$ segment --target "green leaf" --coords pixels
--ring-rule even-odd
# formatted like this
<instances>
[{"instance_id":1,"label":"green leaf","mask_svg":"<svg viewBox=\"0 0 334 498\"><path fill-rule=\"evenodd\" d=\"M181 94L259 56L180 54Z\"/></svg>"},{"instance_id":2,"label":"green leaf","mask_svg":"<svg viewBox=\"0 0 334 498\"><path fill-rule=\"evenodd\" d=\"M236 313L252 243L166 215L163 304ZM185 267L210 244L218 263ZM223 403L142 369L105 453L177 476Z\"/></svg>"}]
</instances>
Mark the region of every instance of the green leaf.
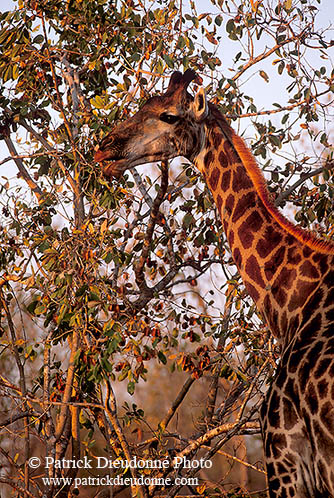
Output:
<instances>
[{"instance_id":1,"label":"green leaf","mask_svg":"<svg viewBox=\"0 0 334 498\"><path fill-rule=\"evenodd\" d=\"M280 138L274 135L269 135L269 139L270 143L271 143L275 146L279 147L281 146L281 142Z\"/></svg>"},{"instance_id":2,"label":"green leaf","mask_svg":"<svg viewBox=\"0 0 334 498\"><path fill-rule=\"evenodd\" d=\"M189 228L191 224L195 221L193 215L190 213L186 213L186 214L183 219L183 224L185 228Z\"/></svg>"},{"instance_id":3,"label":"green leaf","mask_svg":"<svg viewBox=\"0 0 334 498\"><path fill-rule=\"evenodd\" d=\"M33 39L33 43L40 44L44 41L44 39L43 35L40 34L38 35Z\"/></svg>"},{"instance_id":4,"label":"green leaf","mask_svg":"<svg viewBox=\"0 0 334 498\"><path fill-rule=\"evenodd\" d=\"M85 284L79 288L76 292L75 296L77 297L81 297L85 292L88 288L88 284Z\"/></svg>"},{"instance_id":5,"label":"green leaf","mask_svg":"<svg viewBox=\"0 0 334 498\"><path fill-rule=\"evenodd\" d=\"M283 61L281 61L278 66L278 71L279 75L281 75L283 71L285 66L285 62Z\"/></svg>"},{"instance_id":6,"label":"green leaf","mask_svg":"<svg viewBox=\"0 0 334 498\"><path fill-rule=\"evenodd\" d=\"M12 79L12 67L13 66L9 65L8 66L4 73L3 77L3 81L6 82L11 79Z\"/></svg>"},{"instance_id":7,"label":"green leaf","mask_svg":"<svg viewBox=\"0 0 334 498\"><path fill-rule=\"evenodd\" d=\"M215 22L218 26L221 26L223 19L224 18L220 15L218 15L217 17L216 15Z\"/></svg>"},{"instance_id":8,"label":"green leaf","mask_svg":"<svg viewBox=\"0 0 334 498\"><path fill-rule=\"evenodd\" d=\"M90 101L91 105L98 109L103 109L105 107L105 103L103 99L99 96L97 94L94 98L90 99Z\"/></svg>"},{"instance_id":9,"label":"green leaf","mask_svg":"<svg viewBox=\"0 0 334 498\"><path fill-rule=\"evenodd\" d=\"M285 114L282 119L281 122L283 124L284 124L288 121L289 117L289 114Z\"/></svg>"},{"instance_id":10,"label":"green leaf","mask_svg":"<svg viewBox=\"0 0 334 498\"><path fill-rule=\"evenodd\" d=\"M59 314L57 318L57 323L60 324L64 318L67 312L68 308L69 307L65 304L63 304L60 309Z\"/></svg>"},{"instance_id":11,"label":"green leaf","mask_svg":"<svg viewBox=\"0 0 334 498\"><path fill-rule=\"evenodd\" d=\"M267 73L265 71L261 70L260 69L259 73L262 78L268 83L269 81L269 77Z\"/></svg>"},{"instance_id":12,"label":"green leaf","mask_svg":"<svg viewBox=\"0 0 334 498\"><path fill-rule=\"evenodd\" d=\"M307 215L310 222L313 222L316 218L316 216L314 212L310 207L307 211Z\"/></svg>"},{"instance_id":13,"label":"green leaf","mask_svg":"<svg viewBox=\"0 0 334 498\"><path fill-rule=\"evenodd\" d=\"M166 62L167 66L173 69L174 67L174 62L173 60L169 55L165 54L163 56L164 61Z\"/></svg>"},{"instance_id":14,"label":"green leaf","mask_svg":"<svg viewBox=\"0 0 334 498\"><path fill-rule=\"evenodd\" d=\"M121 373L118 378L118 382L119 380L120 382L124 380L128 375L128 372L130 368L128 365L125 367L124 367Z\"/></svg>"},{"instance_id":15,"label":"green leaf","mask_svg":"<svg viewBox=\"0 0 334 498\"><path fill-rule=\"evenodd\" d=\"M12 79L14 80L18 79L19 75L19 68L17 64L16 63L13 67L12 72Z\"/></svg>"},{"instance_id":16,"label":"green leaf","mask_svg":"<svg viewBox=\"0 0 334 498\"><path fill-rule=\"evenodd\" d=\"M167 359L163 352L161 351L158 352L158 357L162 364L163 363L165 366L167 362Z\"/></svg>"},{"instance_id":17,"label":"green leaf","mask_svg":"<svg viewBox=\"0 0 334 498\"><path fill-rule=\"evenodd\" d=\"M329 171L326 169L324 169L323 172L323 176L325 181L328 181L330 177Z\"/></svg>"},{"instance_id":18,"label":"green leaf","mask_svg":"<svg viewBox=\"0 0 334 498\"><path fill-rule=\"evenodd\" d=\"M227 23L226 24L226 29L227 33L231 34L235 29L235 24L233 19L229 19Z\"/></svg>"},{"instance_id":19,"label":"green leaf","mask_svg":"<svg viewBox=\"0 0 334 498\"><path fill-rule=\"evenodd\" d=\"M35 314L36 307L39 305L40 301L39 299L37 300L35 300L30 303L29 304L27 307L27 311L32 314Z\"/></svg>"}]
</instances>

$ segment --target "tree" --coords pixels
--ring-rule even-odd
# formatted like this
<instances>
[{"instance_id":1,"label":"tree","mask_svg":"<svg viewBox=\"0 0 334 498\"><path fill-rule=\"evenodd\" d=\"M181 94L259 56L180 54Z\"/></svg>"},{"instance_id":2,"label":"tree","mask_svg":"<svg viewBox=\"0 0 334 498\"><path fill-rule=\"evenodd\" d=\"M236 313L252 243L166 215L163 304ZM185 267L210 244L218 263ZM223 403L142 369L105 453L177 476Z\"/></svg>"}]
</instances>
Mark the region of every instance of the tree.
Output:
<instances>
[{"instance_id":1,"label":"tree","mask_svg":"<svg viewBox=\"0 0 334 498\"><path fill-rule=\"evenodd\" d=\"M181 161L135 169L119 181L107 182L92 157L95 144L114 124L136 110L146 98L164 87L173 69L192 67L201 75L209 94L236 126L251 123L251 146L267 175L270 190L282 208L289 202L299 223L309 225L330 238L333 228L333 179L328 122L334 85L328 52L333 44L325 28L317 28L316 19L322 3L311 0L287 0L283 2L214 0L205 13L198 14L199 4L172 1L150 4L139 1L75 0L70 2L19 0L15 11L1 13L1 137L9 152L2 164L15 164L16 175L2 175L1 196L1 360L2 458L4 469L0 481L20 497L90 495L95 491L101 496L174 496L181 490L190 494L248 496L239 486L228 487L216 470L208 481L206 462L216 462L224 444L242 435L259 433L257 414L265 384L273 373L279 353L239 280L214 205L204 184L192 166ZM133 403L121 392L149 391L155 375L163 377L168 368L169 408L154 417L138 396ZM259 110L253 88L245 91L250 74L265 85L276 79L282 90L282 100ZM205 399L196 414L195 427L172 425L195 385L205 386ZM231 47L230 69L219 52L220 46ZM170 387L182 377L185 381L177 393ZM239 459L230 454L229 463Z\"/></svg>"}]
</instances>

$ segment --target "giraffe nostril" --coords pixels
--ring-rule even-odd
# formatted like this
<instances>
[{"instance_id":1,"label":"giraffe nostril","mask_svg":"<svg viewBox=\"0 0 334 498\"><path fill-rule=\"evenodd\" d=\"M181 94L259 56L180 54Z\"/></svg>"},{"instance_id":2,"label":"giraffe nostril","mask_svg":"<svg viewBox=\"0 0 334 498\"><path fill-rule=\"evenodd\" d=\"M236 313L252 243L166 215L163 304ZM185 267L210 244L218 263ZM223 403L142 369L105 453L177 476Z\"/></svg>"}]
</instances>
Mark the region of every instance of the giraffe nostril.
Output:
<instances>
[{"instance_id":1,"label":"giraffe nostril","mask_svg":"<svg viewBox=\"0 0 334 498\"><path fill-rule=\"evenodd\" d=\"M116 138L112 135L108 135L102 140L102 144L104 145L107 144L109 145L113 143L115 139Z\"/></svg>"}]
</instances>

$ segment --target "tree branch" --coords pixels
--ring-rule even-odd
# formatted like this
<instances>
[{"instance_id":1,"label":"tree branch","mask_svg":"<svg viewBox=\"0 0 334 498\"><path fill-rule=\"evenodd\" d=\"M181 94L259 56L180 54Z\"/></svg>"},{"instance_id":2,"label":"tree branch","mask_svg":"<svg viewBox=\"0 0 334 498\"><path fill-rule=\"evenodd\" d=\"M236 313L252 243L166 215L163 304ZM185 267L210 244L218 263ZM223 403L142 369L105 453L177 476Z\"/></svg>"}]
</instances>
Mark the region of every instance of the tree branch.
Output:
<instances>
[{"instance_id":1,"label":"tree branch","mask_svg":"<svg viewBox=\"0 0 334 498\"><path fill-rule=\"evenodd\" d=\"M18 154L14 145L9 135L9 134L3 138L11 155L11 157L14 161L18 169L21 176L26 182L36 197L38 202L41 203L43 200L43 192L30 175L26 169L24 165L22 160Z\"/></svg>"},{"instance_id":2,"label":"tree branch","mask_svg":"<svg viewBox=\"0 0 334 498\"><path fill-rule=\"evenodd\" d=\"M222 357L219 363L219 365L215 367L215 371L212 376L212 380L210 388L208 394L206 406L205 421L207 427L209 427L212 422L216 404L218 389L220 373L220 366L222 362ZM232 292L230 292L226 298L224 309L223 322L223 331L221 332L217 346L218 354L222 351L224 347L226 338L224 331L228 330L232 308Z\"/></svg>"},{"instance_id":3,"label":"tree branch","mask_svg":"<svg viewBox=\"0 0 334 498\"><path fill-rule=\"evenodd\" d=\"M46 455L52 455L54 451L54 446L56 442L55 431L50 409L50 402L49 404L50 396L50 361L51 341L53 330L51 331L46 339L44 349L43 381L43 397L44 419L45 419L44 428L46 435ZM54 474L51 465L48 470L49 476L50 478Z\"/></svg>"},{"instance_id":4,"label":"tree branch","mask_svg":"<svg viewBox=\"0 0 334 498\"><path fill-rule=\"evenodd\" d=\"M325 165L318 168L307 173L302 174L300 179L296 181L293 185L283 192L275 199L275 203L278 207L281 203L282 202L289 197L291 193L301 185L308 179L318 175L324 172L324 170L332 170L334 167L334 161L330 161Z\"/></svg>"},{"instance_id":5,"label":"tree branch","mask_svg":"<svg viewBox=\"0 0 334 498\"><path fill-rule=\"evenodd\" d=\"M28 490L21 487L14 482L13 483L13 479L9 479L2 477L0 477L0 483L6 484L10 486L22 496L26 496L30 498L36 498L36 496L30 492ZM39 494L42 498L43 495L42 491L41 493L40 491Z\"/></svg>"},{"instance_id":6,"label":"tree branch","mask_svg":"<svg viewBox=\"0 0 334 498\"><path fill-rule=\"evenodd\" d=\"M151 289L147 286L144 275L144 266L149 253L151 243L154 230L157 220L160 206L163 200L167 190L168 184L168 165L167 161L162 161L162 175L160 188L152 206L150 219L148 223L148 227L144 241L144 244L140 258L135 268L135 272L136 282L141 292L145 294L151 294Z\"/></svg>"},{"instance_id":7,"label":"tree branch","mask_svg":"<svg viewBox=\"0 0 334 498\"><path fill-rule=\"evenodd\" d=\"M194 383L195 379L194 377L189 377L184 384L164 418L160 421L158 425L164 430L168 425L170 421L174 415L176 411L184 399L193 383Z\"/></svg>"},{"instance_id":8,"label":"tree branch","mask_svg":"<svg viewBox=\"0 0 334 498\"><path fill-rule=\"evenodd\" d=\"M222 424L208 431L204 434L195 440L190 442L187 447L177 454L176 458L179 457L184 457L189 455L216 437L222 434L226 434L231 433L233 435L238 432L240 434L254 434L259 433L261 429L259 422L247 422L243 420L243 421ZM241 433L238 431L242 429Z\"/></svg>"},{"instance_id":9,"label":"tree branch","mask_svg":"<svg viewBox=\"0 0 334 498\"><path fill-rule=\"evenodd\" d=\"M261 61L265 59L271 55L277 50L283 46L302 37L304 30L298 35L294 35L284 40L280 43L278 43L271 48L263 52L259 55L255 57L250 58L243 66L231 79L235 81L245 72L251 67ZM227 82L223 90L225 92L231 87L231 83Z\"/></svg>"},{"instance_id":10,"label":"tree branch","mask_svg":"<svg viewBox=\"0 0 334 498\"><path fill-rule=\"evenodd\" d=\"M16 422L16 421L29 416L32 413L29 411L24 411L26 412L22 412L15 415L12 415L0 423L0 427L5 427L12 424L12 423Z\"/></svg>"},{"instance_id":11,"label":"tree branch","mask_svg":"<svg viewBox=\"0 0 334 498\"><path fill-rule=\"evenodd\" d=\"M23 119L21 119L20 124L40 142L45 148L48 152L56 158L57 164L72 188L74 192L77 190L77 186L69 171L67 169L63 163L59 158L59 153L48 143L46 139L33 128Z\"/></svg>"},{"instance_id":12,"label":"tree branch","mask_svg":"<svg viewBox=\"0 0 334 498\"><path fill-rule=\"evenodd\" d=\"M21 361L20 355L17 346L17 338L15 328L8 305L6 300L1 289L0 295L0 299L2 306L4 310L7 318L7 322L12 342L11 346L14 354L15 359L19 374L19 383L21 392L23 397L25 397L27 392L26 385L25 373L23 364ZM26 493L30 492L29 491L29 470L28 461L30 454L30 439L29 420L26 415L24 418L24 439L25 443L24 452L24 478ZM24 399L22 404L24 412L29 411L26 400Z\"/></svg>"},{"instance_id":13,"label":"tree branch","mask_svg":"<svg viewBox=\"0 0 334 498\"><path fill-rule=\"evenodd\" d=\"M62 402L63 402L60 413L58 423L56 429L55 435L57 443L59 441L63 433L66 421L68 417L69 402L72 394L73 388L73 383L75 368L75 358L77 354L79 342L79 332L76 328L73 333L71 345L71 352L67 374L66 382Z\"/></svg>"},{"instance_id":14,"label":"tree branch","mask_svg":"<svg viewBox=\"0 0 334 498\"><path fill-rule=\"evenodd\" d=\"M117 413L116 400L109 380L106 379L105 382L107 390L105 402L105 409L111 422L113 428L117 436L125 456L125 457L129 463L131 459L131 455L128 443L125 437L121 426L119 422L117 417ZM147 492L143 486L139 486L131 485L132 497L148 498ZM131 474L134 479L137 477L137 473L136 468L130 467Z\"/></svg>"}]
</instances>

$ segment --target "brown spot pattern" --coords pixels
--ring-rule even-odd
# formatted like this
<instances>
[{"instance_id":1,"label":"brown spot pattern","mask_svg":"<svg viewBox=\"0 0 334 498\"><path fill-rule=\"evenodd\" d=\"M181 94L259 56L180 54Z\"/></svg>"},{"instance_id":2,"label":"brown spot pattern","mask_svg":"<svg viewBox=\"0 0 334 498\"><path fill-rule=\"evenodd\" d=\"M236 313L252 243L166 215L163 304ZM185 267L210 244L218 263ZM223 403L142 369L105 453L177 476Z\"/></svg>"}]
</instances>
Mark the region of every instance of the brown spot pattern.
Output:
<instances>
[{"instance_id":1,"label":"brown spot pattern","mask_svg":"<svg viewBox=\"0 0 334 498\"><path fill-rule=\"evenodd\" d=\"M237 163L241 162L239 157L233 146L227 141L225 141L223 147L227 160L228 163L231 164Z\"/></svg>"},{"instance_id":2,"label":"brown spot pattern","mask_svg":"<svg viewBox=\"0 0 334 498\"><path fill-rule=\"evenodd\" d=\"M257 211L254 211L247 217L246 222L251 228L253 231L257 231L261 228L263 224L263 220L262 218Z\"/></svg>"},{"instance_id":3,"label":"brown spot pattern","mask_svg":"<svg viewBox=\"0 0 334 498\"><path fill-rule=\"evenodd\" d=\"M246 210L251 208L255 206L256 204L256 199L255 194L254 192L250 192L242 196L239 200L234 210L232 221L233 223L237 222L240 218L244 214Z\"/></svg>"},{"instance_id":4,"label":"brown spot pattern","mask_svg":"<svg viewBox=\"0 0 334 498\"><path fill-rule=\"evenodd\" d=\"M318 399L315 388L312 382L309 382L306 392L306 401L311 413L314 415L318 412L319 406Z\"/></svg>"},{"instance_id":5,"label":"brown spot pattern","mask_svg":"<svg viewBox=\"0 0 334 498\"><path fill-rule=\"evenodd\" d=\"M286 438L284 434L273 434L271 439L271 443L273 448L276 453L274 454L275 458L278 458L280 456L281 452L286 446Z\"/></svg>"},{"instance_id":6,"label":"brown spot pattern","mask_svg":"<svg viewBox=\"0 0 334 498\"><path fill-rule=\"evenodd\" d=\"M221 143L224 138L222 133L217 131L213 130L211 134L212 140L212 144L216 150L218 149Z\"/></svg>"},{"instance_id":7,"label":"brown spot pattern","mask_svg":"<svg viewBox=\"0 0 334 498\"><path fill-rule=\"evenodd\" d=\"M220 195L218 194L216 202L217 206L218 209L221 214L221 210L223 201Z\"/></svg>"},{"instance_id":8,"label":"brown spot pattern","mask_svg":"<svg viewBox=\"0 0 334 498\"><path fill-rule=\"evenodd\" d=\"M316 379L318 379L322 377L327 371L330 365L332 360L329 358L325 358L321 360L314 373L315 380Z\"/></svg>"},{"instance_id":9,"label":"brown spot pattern","mask_svg":"<svg viewBox=\"0 0 334 498\"><path fill-rule=\"evenodd\" d=\"M234 234L233 230L230 230L228 234L228 240L230 247L233 247L234 241Z\"/></svg>"},{"instance_id":10,"label":"brown spot pattern","mask_svg":"<svg viewBox=\"0 0 334 498\"><path fill-rule=\"evenodd\" d=\"M289 302L288 309L290 312L294 311L298 308L303 306L307 298L315 289L318 284L313 282L308 282L300 280L296 282L296 291L292 295Z\"/></svg>"},{"instance_id":11,"label":"brown spot pattern","mask_svg":"<svg viewBox=\"0 0 334 498\"><path fill-rule=\"evenodd\" d=\"M281 246L282 238L282 232L278 228L271 225L267 225L265 232L264 237L260 239L256 247L258 253L261 258L266 258L278 245Z\"/></svg>"},{"instance_id":12,"label":"brown spot pattern","mask_svg":"<svg viewBox=\"0 0 334 498\"><path fill-rule=\"evenodd\" d=\"M324 380L319 381L318 386L318 391L320 399L323 399L327 397L328 393L328 382L326 379L322 379Z\"/></svg>"},{"instance_id":13,"label":"brown spot pattern","mask_svg":"<svg viewBox=\"0 0 334 498\"><path fill-rule=\"evenodd\" d=\"M313 261L317 264L321 275L324 275L327 271L329 266L328 263L329 256L325 254L317 253L315 253L312 257Z\"/></svg>"},{"instance_id":14,"label":"brown spot pattern","mask_svg":"<svg viewBox=\"0 0 334 498\"><path fill-rule=\"evenodd\" d=\"M220 164L223 168L227 167L229 163L228 164L228 160L224 152L222 151L221 151L218 156L218 160Z\"/></svg>"},{"instance_id":15,"label":"brown spot pattern","mask_svg":"<svg viewBox=\"0 0 334 498\"><path fill-rule=\"evenodd\" d=\"M239 249L237 247L235 250L234 248L233 254L233 258L238 268L240 268L241 260L241 254Z\"/></svg>"},{"instance_id":16,"label":"brown spot pattern","mask_svg":"<svg viewBox=\"0 0 334 498\"><path fill-rule=\"evenodd\" d=\"M204 160L204 164L207 169L209 168L211 164L214 159L214 156L211 150L209 150L205 155Z\"/></svg>"},{"instance_id":17,"label":"brown spot pattern","mask_svg":"<svg viewBox=\"0 0 334 498\"><path fill-rule=\"evenodd\" d=\"M280 399L276 391L273 391L272 394L270 401L268 412L269 420L270 418L270 423L272 427L277 429L280 425L280 415L279 411L280 403Z\"/></svg>"},{"instance_id":18,"label":"brown spot pattern","mask_svg":"<svg viewBox=\"0 0 334 498\"><path fill-rule=\"evenodd\" d=\"M316 268L311 262L307 260L300 266L300 269L302 276L315 279L315 278L319 278L319 274Z\"/></svg>"},{"instance_id":19,"label":"brown spot pattern","mask_svg":"<svg viewBox=\"0 0 334 498\"><path fill-rule=\"evenodd\" d=\"M313 250L309 247L305 245L303 248L303 254L304 258L307 258L312 254Z\"/></svg>"},{"instance_id":20,"label":"brown spot pattern","mask_svg":"<svg viewBox=\"0 0 334 498\"><path fill-rule=\"evenodd\" d=\"M227 171L223 173L221 183L221 188L223 192L226 192L230 187L231 176L231 172L232 171L228 170Z\"/></svg>"},{"instance_id":21,"label":"brown spot pattern","mask_svg":"<svg viewBox=\"0 0 334 498\"><path fill-rule=\"evenodd\" d=\"M220 170L216 167L215 167L212 172L210 176L208 181L213 191L215 191L217 187L220 176Z\"/></svg>"},{"instance_id":22,"label":"brown spot pattern","mask_svg":"<svg viewBox=\"0 0 334 498\"><path fill-rule=\"evenodd\" d=\"M280 307L282 307L286 304L287 298L287 293L282 289L284 288L279 287L274 294L275 299L277 303Z\"/></svg>"},{"instance_id":23,"label":"brown spot pattern","mask_svg":"<svg viewBox=\"0 0 334 498\"><path fill-rule=\"evenodd\" d=\"M286 250L284 246L282 246L274 253L269 261L265 263L264 267L265 273L266 276L269 281L273 278L274 275L281 266L283 262L285 254L285 250Z\"/></svg>"},{"instance_id":24,"label":"brown spot pattern","mask_svg":"<svg viewBox=\"0 0 334 498\"><path fill-rule=\"evenodd\" d=\"M239 238L242 245L244 249L246 249L250 248L254 239L253 229L252 231L246 221L244 222L243 222L238 231Z\"/></svg>"},{"instance_id":25,"label":"brown spot pattern","mask_svg":"<svg viewBox=\"0 0 334 498\"><path fill-rule=\"evenodd\" d=\"M293 405L290 400L285 397L283 399L283 411L284 425L285 429L290 430L296 424L298 420L298 416Z\"/></svg>"},{"instance_id":26,"label":"brown spot pattern","mask_svg":"<svg viewBox=\"0 0 334 498\"><path fill-rule=\"evenodd\" d=\"M300 252L299 253L298 247L290 247L288 250L288 260L291 265L298 265L300 262L302 258Z\"/></svg>"},{"instance_id":27,"label":"brown spot pattern","mask_svg":"<svg viewBox=\"0 0 334 498\"><path fill-rule=\"evenodd\" d=\"M231 214L234 207L235 199L234 201L234 196L230 194L227 198L226 200L225 207L226 211L227 209L228 214Z\"/></svg>"},{"instance_id":28,"label":"brown spot pattern","mask_svg":"<svg viewBox=\"0 0 334 498\"><path fill-rule=\"evenodd\" d=\"M261 287L263 288L266 287L261 274L261 270L256 257L253 255L248 258L245 269L248 276Z\"/></svg>"},{"instance_id":29,"label":"brown spot pattern","mask_svg":"<svg viewBox=\"0 0 334 498\"><path fill-rule=\"evenodd\" d=\"M236 170L233 172L233 176L232 189L234 192L238 192L242 190L248 190L254 187L249 177L244 173L244 169L242 166L238 166Z\"/></svg>"},{"instance_id":30,"label":"brown spot pattern","mask_svg":"<svg viewBox=\"0 0 334 498\"><path fill-rule=\"evenodd\" d=\"M323 404L321 411L321 418L328 431L332 434L334 433L334 409L331 403L327 402Z\"/></svg>"},{"instance_id":31,"label":"brown spot pattern","mask_svg":"<svg viewBox=\"0 0 334 498\"><path fill-rule=\"evenodd\" d=\"M245 286L245 287L248 293L252 298L255 301L253 302L257 302L259 300L260 296L258 291L257 290L250 282L246 281L244 282Z\"/></svg>"}]
</instances>

